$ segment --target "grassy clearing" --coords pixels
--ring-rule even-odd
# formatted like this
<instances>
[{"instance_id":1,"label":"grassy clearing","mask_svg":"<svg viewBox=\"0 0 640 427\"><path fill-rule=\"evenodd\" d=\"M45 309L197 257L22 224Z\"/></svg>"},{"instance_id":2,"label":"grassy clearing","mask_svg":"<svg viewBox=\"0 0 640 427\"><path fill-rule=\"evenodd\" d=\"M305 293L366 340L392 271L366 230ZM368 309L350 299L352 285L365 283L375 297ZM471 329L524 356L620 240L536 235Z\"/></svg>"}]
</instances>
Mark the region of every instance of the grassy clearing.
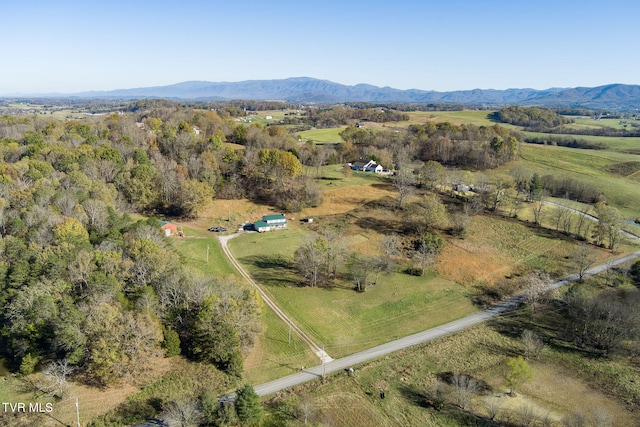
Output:
<instances>
[{"instance_id":1,"label":"grassy clearing","mask_svg":"<svg viewBox=\"0 0 640 427\"><path fill-rule=\"evenodd\" d=\"M423 112L409 112L410 119L408 124L415 124L413 123L423 124L430 121L433 122L448 122L459 125L462 124L471 124L479 126L489 126L497 124L489 118L489 115L495 111L479 110L463 110L461 111L445 111ZM406 122L398 122L401 124Z\"/></svg>"},{"instance_id":2,"label":"grassy clearing","mask_svg":"<svg viewBox=\"0 0 640 427\"><path fill-rule=\"evenodd\" d=\"M380 425L396 426L411 425L436 426L489 425L448 402L441 410L435 410L431 405L438 378L446 372L462 372L484 382L486 389L473 398L470 408L477 415L488 417L487 399L495 399L499 406L496 419L503 425L523 425L523 413L532 408L539 420L544 418L558 426L564 416L575 412L590 415L596 409L610 418L614 426L638 425L640 417L632 406L626 405L610 387L592 379L608 372L612 383L624 383L630 373L637 375L637 368L621 367L608 360L592 359L589 367L581 366L583 358L574 358L575 353L550 346L539 361L530 361L534 369L534 380L520 388L517 398L508 397L501 370L506 359L522 352L518 331L523 325L518 312L496 322L495 326L483 324L457 334L439 339L427 344L402 351L355 368L354 374L341 373L330 377L324 384L318 381L271 398L271 409L285 404L296 405L301 401L310 402L312 421L318 421L337 426L357 426ZM443 388L446 402L453 401L451 386ZM277 425L279 415L273 410L268 425ZM626 390L631 395L640 395L637 385L635 390ZM380 391L385 391L385 399L380 398Z\"/></svg>"},{"instance_id":3,"label":"grassy clearing","mask_svg":"<svg viewBox=\"0 0 640 427\"><path fill-rule=\"evenodd\" d=\"M329 143L344 142L340 134L346 127L346 126L336 128L316 129L305 131L298 132L297 135L300 139L308 141L323 143Z\"/></svg>"},{"instance_id":4,"label":"grassy clearing","mask_svg":"<svg viewBox=\"0 0 640 427\"><path fill-rule=\"evenodd\" d=\"M597 120L590 117L584 117L566 116L570 118L575 122L573 124L565 125L567 127L577 129L599 129L608 128L621 129L625 129L624 125L620 123L622 119L617 119L605 118Z\"/></svg>"},{"instance_id":5,"label":"grassy clearing","mask_svg":"<svg viewBox=\"0 0 640 427\"><path fill-rule=\"evenodd\" d=\"M512 219L493 216L475 216L470 221L465 239L451 239L438 259L437 271L442 276L468 286L480 283L493 283L498 280L533 269L542 269L556 272L557 276L571 271L571 266L567 259L574 250L575 241L560 234L544 228L536 227L532 224Z\"/></svg>"},{"instance_id":6,"label":"grassy clearing","mask_svg":"<svg viewBox=\"0 0 640 427\"><path fill-rule=\"evenodd\" d=\"M245 380L253 384L258 384L289 375L300 370L301 366L315 366L318 362L317 356L309 349L308 345L300 340L295 333L289 334L288 326L269 308L264 305L262 315L262 322L264 326L264 331L258 338L256 343L244 360Z\"/></svg>"},{"instance_id":7,"label":"grassy clearing","mask_svg":"<svg viewBox=\"0 0 640 427\"><path fill-rule=\"evenodd\" d=\"M347 179L344 175L344 167L341 165L330 165L321 167L317 171L315 167L304 166L304 172L309 176L317 177L317 184L324 190L329 190L338 189L346 187L368 185L374 183L390 183L390 177L368 172L352 171L350 176Z\"/></svg>"},{"instance_id":8,"label":"grassy clearing","mask_svg":"<svg viewBox=\"0 0 640 427\"><path fill-rule=\"evenodd\" d=\"M582 135L560 134L553 134L534 132L523 132L525 136L532 137L543 138L551 136L572 138L581 139L594 143L603 143L608 148L605 150L576 150L579 151L588 151L593 155L597 155L597 153L606 153L612 151L627 154L640 154L640 137L608 137L600 136Z\"/></svg>"},{"instance_id":9,"label":"grassy clearing","mask_svg":"<svg viewBox=\"0 0 640 427\"><path fill-rule=\"evenodd\" d=\"M552 175L558 178L568 177L589 183L602 191L608 203L618 208L625 217L634 218L640 210L640 197L638 197L638 184L640 184L640 173L634 173L628 176L624 176L607 171L616 170L615 166L632 161L638 161L640 156L626 154L609 151L582 150L563 147L541 146L530 144L524 144L521 148L521 156L517 162L508 164L491 171L486 171L486 175L508 174L509 169L519 163L532 172L536 172L542 175Z\"/></svg>"},{"instance_id":10,"label":"grassy clearing","mask_svg":"<svg viewBox=\"0 0 640 427\"><path fill-rule=\"evenodd\" d=\"M306 233L302 228L292 227L287 230L264 234L250 233L230 241L230 246L237 258L258 282L262 283L283 309L320 343L324 344L328 352L333 357L345 355L458 318L475 311L468 299L467 289L451 281L429 275L422 278L399 273L381 277L378 285L371 286L365 293L356 293L348 282L340 282L332 287L298 287L299 277L293 266L293 254ZM365 232L360 237L368 240L370 236ZM369 243L358 241L359 245Z\"/></svg>"},{"instance_id":11,"label":"grassy clearing","mask_svg":"<svg viewBox=\"0 0 640 427\"><path fill-rule=\"evenodd\" d=\"M226 276L229 275L239 275L232 266L223 252L221 246L214 233L190 228L183 228L186 237L172 237L172 244L177 249L188 266L200 271L206 275Z\"/></svg>"},{"instance_id":12,"label":"grassy clearing","mask_svg":"<svg viewBox=\"0 0 640 427\"><path fill-rule=\"evenodd\" d=\"M52 398L35 391L30 383L38 381L40 374L34 374L27 378L9 377L2 379L2 387L0 387L0 398L2 402L25 402L28 406L29 402L37 402L41 404L52 403L53 411L48 414L22 414L26 416L21 419L21 423L13 424L3 417L8 415L0 413L0 425L34 425L46 427L63 425L75 425L76 421L75 396L78 396L81 424L85 425L90 421L114 409L129 397L140 391L140 387L130 384L123 384L106 388L91 387L78 383L70 383L70 388L65 398L59 399ZM147 361L149 369L149 375L146 379L150 382L152 376L161 377L175 368L177 358L169 359L155 358Z\"/></svg>"}]
</instances>

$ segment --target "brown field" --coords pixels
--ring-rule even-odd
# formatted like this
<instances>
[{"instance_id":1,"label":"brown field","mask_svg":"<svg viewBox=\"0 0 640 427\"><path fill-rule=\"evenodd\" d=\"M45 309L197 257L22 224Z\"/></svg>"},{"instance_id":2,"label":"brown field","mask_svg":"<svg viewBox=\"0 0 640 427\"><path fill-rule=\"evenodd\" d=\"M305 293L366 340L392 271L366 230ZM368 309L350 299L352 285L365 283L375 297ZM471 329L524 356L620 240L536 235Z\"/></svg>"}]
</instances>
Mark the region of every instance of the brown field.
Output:
<instances>
[{"instance_id":1,"label":"brown field","mask_svg":"<svg viewBox=\"0 0 640 427\"><path fill-rule=\"evenodd\" d=\"M498 332L492 326L484 324L421 346L411 348L357 367L353 375L339 374L330 377L324 384L318 381L282 393L271 400L287 399L311 402L311 421L323 422L340 427L380 425L391 426L431 426L490 425L473 423L473 417L467 419L456 406L449 402L440 412L430 406L428 395L434 391L438 375L445 372L462 372L486 383L488 389L473 398L469 409L476 414L487 417L487 400L495 399L498 403L497 425L537 425L562 426L565 418L573 413L579 413L592 421L582 425L606 425L623 427L638 425L638 413L632 405L627 405L588 380L591 374L573 366L560 363L555 359L564 357L563 353L552 349L538 361L529 361L533 369L533 380L520 388L516 397L510 397L501 375L504 361L520 351L518 338ZM531 410L539 424L524 424L522 413ZM445 400L452 402L452 388L445 390ZM597 415L610 422L603 424L595 424ZM381 400L379 394L384 389L386 396Z\"/></svg>"},{"instance_id":2,"label":"brown field","mask_svg":"<svg viewBox=\"0 0 640 427\"><path fill-rule=\"evenodd\" d=\"M301 214L301 216L317 216L341 214L354 210L369 202L380 199L384 197L396 197L391 185L369 185L360 185L334 189L325 189L323 193L323 201L321 205L315 208L306 208Z\"/></svg>"},{"instance_id":3,"label":"brown field","mask_svg":"<svg viewBox=\"0 0 640 427\"><path fill-rule=\"evenodd\" d=\"M147 360L148 370L146 377L137 379L135 383L123 381L121 384L104 388L94 387L75 382L71 383L66 397L60 400L48 398L39 393L30 391L29 382L37 383L40 374L34 374L25 379L21 379L13 377L0 379L6 391L13 393L8 401L15 402L39 402L43 405L47 402L51 402L54 410L49 414L28 414L20 420L26 423L17 425L35 425L44 427L64 425L75 425L76 419L75 397L78 396L79 412L81 425L85 425L91 420L110 411L125 401L128 396L140 390L140 385L145 381L152 381L173 369L175 359L155 358L151 360Z\"/></svg>"}]
</instances>

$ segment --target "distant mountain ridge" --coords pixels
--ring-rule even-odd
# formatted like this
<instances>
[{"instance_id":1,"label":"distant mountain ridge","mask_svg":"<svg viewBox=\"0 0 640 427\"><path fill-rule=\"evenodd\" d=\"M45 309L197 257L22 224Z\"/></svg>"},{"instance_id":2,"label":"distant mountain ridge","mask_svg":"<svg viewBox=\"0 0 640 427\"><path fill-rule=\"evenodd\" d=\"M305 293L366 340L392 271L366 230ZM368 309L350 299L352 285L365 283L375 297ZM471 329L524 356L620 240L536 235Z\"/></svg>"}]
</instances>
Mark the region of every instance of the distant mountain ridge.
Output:
<instances>
[{"instance_id":1,"label":"distant mountain ridge","mask_svg":"<svg viewBox=\"0 0 640 427\"><path fill-rule=\"evenodd\" d=\"M171 85L107 91L95 91L66 95L84 98L114 98L135 99L148 97L193 100L224 100L241 99L264 100L280 100L295 103L327 103L350 102L395 103L439 103L473 105L527 105L625 110L631 111L640 109L640 85L612 84L598 87L554 88L544 90L526 89L486 90L480 89L443 92L420 90L416 89L404 90L365 84L345 85L329 81L306 77L298 77L276 80L253 80L237 82L223 82L189 81Z\"/></svg>"}]
</instances>

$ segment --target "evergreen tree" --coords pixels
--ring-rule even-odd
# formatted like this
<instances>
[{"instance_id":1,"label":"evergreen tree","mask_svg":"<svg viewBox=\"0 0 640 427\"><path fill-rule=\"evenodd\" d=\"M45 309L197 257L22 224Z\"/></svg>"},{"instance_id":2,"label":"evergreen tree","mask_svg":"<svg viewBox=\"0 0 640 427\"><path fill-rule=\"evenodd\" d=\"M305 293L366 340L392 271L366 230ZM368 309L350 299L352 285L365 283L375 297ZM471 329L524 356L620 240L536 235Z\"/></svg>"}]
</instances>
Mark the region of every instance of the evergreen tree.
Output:
<instances>
[{"instance_id":1,"label":"evergreen tree","mask_svg":"<svg viewBox=\"0 0 640 427\"><path fill-rule=\"evenodd\" d=\"M262 410L260 404L259 397L252 386L250 384L246 384L236 391L236 409L237 415L240 421L247 424L254 424L260 421L262 417Z\"/></svg>"}]
</instances>

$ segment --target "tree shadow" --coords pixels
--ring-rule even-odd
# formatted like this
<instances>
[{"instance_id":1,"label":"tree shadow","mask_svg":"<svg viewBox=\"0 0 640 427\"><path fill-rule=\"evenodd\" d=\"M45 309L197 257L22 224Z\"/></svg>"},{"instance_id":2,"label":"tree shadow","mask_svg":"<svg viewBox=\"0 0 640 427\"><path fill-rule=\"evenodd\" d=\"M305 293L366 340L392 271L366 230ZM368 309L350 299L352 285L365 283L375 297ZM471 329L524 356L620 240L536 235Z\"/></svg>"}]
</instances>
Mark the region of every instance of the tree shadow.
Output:
<instances>
[{"instance_id":1,"label":"tree shadow","mask_svg":"<svg viewBox=\"0 0 640 427\"><path fill-rule=\"evenodd\" d=\"M405 221L397 220L380 219L374 217L368 216L357 219L354 224L363 229L375 230L383 234L402 234L402 235L411 233L414 229L412 226Z\"/></svg>"},{"instance_id":2,"label":"tree shadow","mask_svg":"<svg viewBox=\"0 0 640 427\"><path fill-rule=\"evenodd\" d=\"M424 408L434 408L434 404L430 395L420 390L412 385L404 385L399 387L399 390L402 396L413 405Z\"/></svg>"},{"instance_id":3,"label":"tree shadow","mask_svg":"<svg viewBox=\"0 0 640 427\"><path fill-rule=\"evenodd\" d=\"M292 261L280 255L262 255L245 257L238 260L242 263L256 267L255 269L251 269L251 276L256 280L266 285L273 286L300 286L301 284L298 278L296 269Z\"/></svg>"}]
</instances>

